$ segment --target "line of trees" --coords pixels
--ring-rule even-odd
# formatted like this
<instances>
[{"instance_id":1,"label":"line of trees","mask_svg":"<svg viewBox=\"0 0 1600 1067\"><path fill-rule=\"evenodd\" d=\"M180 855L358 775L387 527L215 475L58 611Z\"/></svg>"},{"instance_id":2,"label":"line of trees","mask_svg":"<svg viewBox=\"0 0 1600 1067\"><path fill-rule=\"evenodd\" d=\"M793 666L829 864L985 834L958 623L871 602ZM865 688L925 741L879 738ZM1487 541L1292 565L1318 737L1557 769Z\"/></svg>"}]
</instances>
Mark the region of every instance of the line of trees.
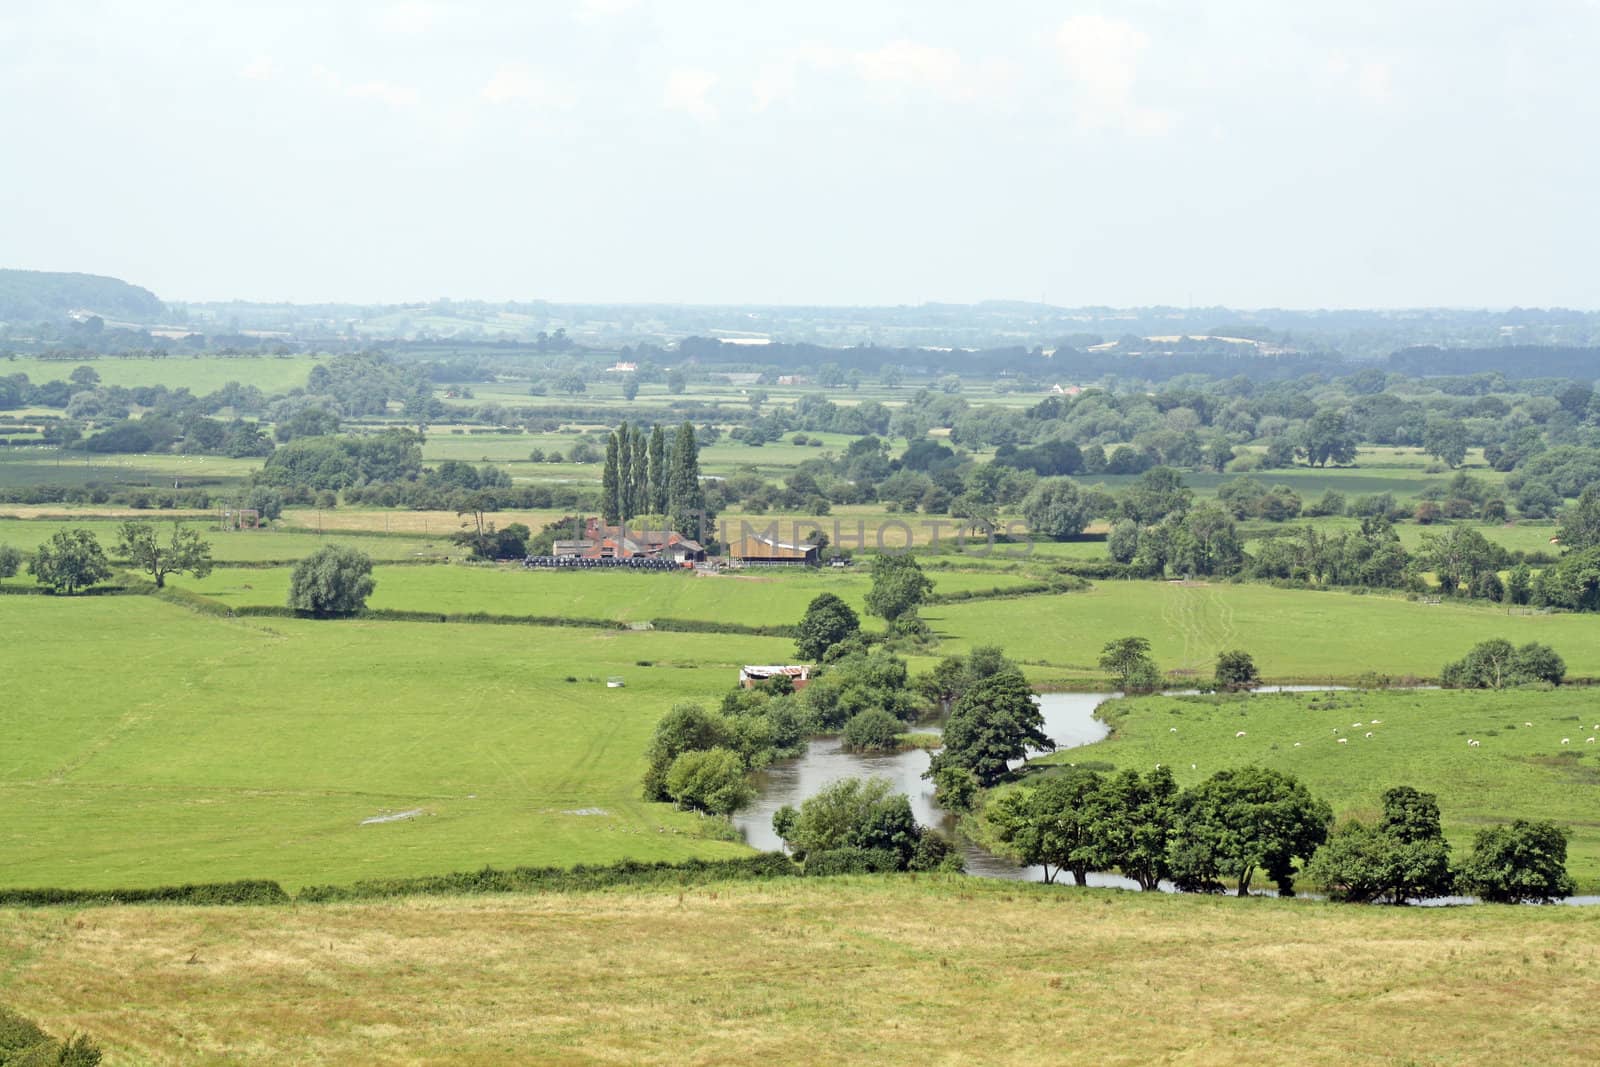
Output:
<instances>
[{"instance_id":1,"label":"line of trees","mask_svg":"<svg viewBox=\"0 0 1600 1067\"><path fill-rule=\"evenodd\" d=\"M669 445L664 427L655 424L648 432L625 422L608 437L602 473L601 512L606 524L616 525L645 515L664 517L679 534L703 540L714 518L707 512L707 499L700 479L699 446L692 423L684 422Z\"/></svg>"},{"instance_id":2,"label":"line of trees","mask_svg":"<svg viewBox=\"0 0 1600 1067\"><path fill-rule=\"evenodd\" d=\"M1280 896L1292 896L1298 872L1339 901L1396 903L1466 891L1490 902L1549 902L1572 894L1575 885L1566 871L1567 832L1551 823L1522 820L1478 831L1469 857L1452 869L1436 797L1403 785L1384 792L1382 817L1371 823L1352 818L1334 827L1331 808L1291 775L1255 765L1220 771L1188 790L1180 790L1169 769L1158 767L1148 772L1127 769L1110 774L1077 767L1001 793L982 813L995 835L1025 863L1042 866L1046 883L1069 871L1077 885L1086 885L1090 871L1116 870L1148 891L1167 883L1184 892L1220 892L1228 882L1244 897L1259 874L1273 881Z\"/></svg>"}]
</instances>

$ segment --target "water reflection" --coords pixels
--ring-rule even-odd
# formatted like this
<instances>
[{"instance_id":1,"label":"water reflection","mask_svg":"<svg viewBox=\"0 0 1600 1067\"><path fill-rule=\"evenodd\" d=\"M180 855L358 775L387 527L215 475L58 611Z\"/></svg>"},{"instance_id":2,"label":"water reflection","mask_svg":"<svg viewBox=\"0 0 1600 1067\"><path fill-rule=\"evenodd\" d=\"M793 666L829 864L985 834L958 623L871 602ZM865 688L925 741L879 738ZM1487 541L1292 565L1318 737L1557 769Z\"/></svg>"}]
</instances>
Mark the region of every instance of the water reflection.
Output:
<instances>
[{"instance_id":1,"label":"water reflection","mask_svg":"<svg viewBox=\"0 0 1600 1067\"><path fill-rule=\"evenodd\" d=\"M1010 880L1043 881L1042 867L1018 865L1015 861L989 852L956 835L953 815L933 803L933 784L922 777L932 756L926 749L875 755L844 752L839 737L811 740L804 756L774 764L756 776L757 800L732 818L747 843L760 850L780 850L783 844L771 827L772 815L783 805L797 806L830 783L852 777L889 779L895 791L906 793L918 822L939 828L962 848L968 874ZM1061 751L1103 740L1110 728L1093 714L1100 704L1120 697L1121 693L1050 693L1039 697L1045 732ZM1137 883L1109 871L1089 874L1089 886L1138 890ZM1256 692L1310 692L1346 688L1330 686L1273 686ZM1428 906L1477 903L1472 897L1452 897L1416 902ZM1600 904L1600 896L1574 896L1559 903L1579 906ZM1275 891L1263 888L1252 895L1275 896ZM918 726L918 731L937 731L937 727ZM1057 877L1071 883L1070 872ZM1170 884L1161 885L1162 891L1172 891ZM1315 893L1300 896L1315 899Z\"/></svg>"}]
</instances>

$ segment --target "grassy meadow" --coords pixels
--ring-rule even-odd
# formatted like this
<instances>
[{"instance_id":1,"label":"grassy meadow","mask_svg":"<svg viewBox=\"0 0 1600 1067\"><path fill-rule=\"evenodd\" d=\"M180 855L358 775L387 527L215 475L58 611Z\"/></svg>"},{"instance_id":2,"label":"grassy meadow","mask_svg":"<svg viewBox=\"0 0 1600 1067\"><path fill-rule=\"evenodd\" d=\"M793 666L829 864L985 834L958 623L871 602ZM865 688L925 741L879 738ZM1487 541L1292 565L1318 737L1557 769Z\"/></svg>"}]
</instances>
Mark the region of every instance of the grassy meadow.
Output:
<instances>
[{"instance_id":1,"label":"grassy meadow","mask_svg":"<svg viewBox=\"0 0 1600 1067\"><path fill-rule=\"evenodd\" d=\"M712 823L638 798L645 748L657 717L678 700L714 701L735 682L739 663L786 660L792 643L768 638L554 628L217 619L144 597L57 598L6 596L0 602L7 639L6 699L0 706L0 800L8 814L0 831L0 884L105 887L264 877L290 885L511 864L558 864L734 854L744 846L703 836ZM363 827L363 818L415 809L425 812L415 819ZM606 688L612 675L624 677L626 688Z\"/></svg>"},{"instance_id":2,"label":"grassy meadow","mask_svg":"<svg viewBox=\"0 0 1600 1067\"><path fill-rule=\"evenodd\" d=\"M1340 814L1371 818L1381 813L1381 793L1392 786L1407 785L1438 794L1446 832L1459 855L1466 853L1476 829L1518 817L1552 820L1572 831L1568 866L1584 893L1600 892L1600 699L1589 689L1565 689L1552 692L1441 691L1435 690L1265 694L1235 697L1146 697L1108 702L1099 711L1114 731L1106 741L1041 758L1043 764L1102 763L1143 769L1166 765L1186 787L1224 768L1258 763L1294 774Z\"/></svg>"},{"instance_id":3,"label":"grassy meadow","mask_svg":"<svg viewBox=\"0 0 1600 1067\"><path fill-rule=\"evenodd\" d=\"M440 898L285 908L126 907L0 911L0 999L58 1033L89 1032L117 1064L554 1062L584 1065L772 1062L917 1064L1039 1064L1067 1050L1087 1063L1283 1062L1313 1065L1591 1062L1600 984L1600 911L1574 908L1401 909L1138 894L938 877L881 876L535 896Z\"/></svg>"},{"instance_id":4,"label":"grassy meadow","mask_svg":"<svg viewBox=\"0 0 1600 1067\"><path fill-rule=\"evenodd\" d=\"M216 514L198 515L176 520L163 512L144 511L127 514L127 518L154 524L161 538L170 536L170 527L177 521L200 532L211 545L213 559L220 563L256 563L299 559L330 543L350 545L378 561L444 558L460 554L461 550L443 537L369 536L331 529L324 535L302 530L272 529L225 532L216 530ZM0 542L29 553L60 529L89 529L109 554L114 556L120 527L125 518L0 518Z\"/></svg>"},{"instance_id":5,"label":"grassy meadow","mask_svg":"<svg viewBox=\"0 0 1600 1067\"><path fill-rule=\"evenodd\" d=\"M862 613L870 580L864 568L841 574L829 571L703 575L692 572L574 571L528 570L516 564L375 567L376 590L367 603L374 609L605 619L631 622L673 618L746 625L789 625L799 621L811 599L824 592L833 592ZM215 571L205 580L173 575L168 582L232 605L285 605L291 568L282 568ZM1005 589L1033 581L1024 573L940 571L934 577L939 592Z\"/></svg>"},{"instance_id":6,"label":"grassy meadow","mask_svg":"<svg viewBox=\"0 0 1600 1067\"><path fill-rule=\"evenodd\" d=\"M1464 601L1429 604L1389 595L1283 589L1257 584L1131 581L1100 581L1089 591L1007 601L980 601L930 606L921 615L952 651L990 643L1064 681L1098 677L1097 656L1107 640L1136 634L1149 638L1158 664L1178 677L1210 677L1218 652L1239 647L1251 652L1264 677L1281 681L1354 680L1364 673L1435 678L1444 662L1460 658L1474 643L1493 637L1549 643L1566 659L1570 677L1600 677L1600 651L1594 618L1572 614L1508 614L1504 607Z\"/></svg>"},{"instance_id":7,"label":"grassy meadow","mask_svg":"<svg viewBox=\"0 0 1600 1067\"><path fill-rule=\"evenodd\" d=\"M84 364L94 369L104 386L140 387L162 385L174 389L185 386L198 396L213 392L232 382L258 387L269 394L303 386L319 357L308 355L256 356L174 355L160 358L111 356L50 359L14 355L0 360L0 375L26 374L35 385L54 380L66 380L74 368Z\"/></svg>"}]
</instances>

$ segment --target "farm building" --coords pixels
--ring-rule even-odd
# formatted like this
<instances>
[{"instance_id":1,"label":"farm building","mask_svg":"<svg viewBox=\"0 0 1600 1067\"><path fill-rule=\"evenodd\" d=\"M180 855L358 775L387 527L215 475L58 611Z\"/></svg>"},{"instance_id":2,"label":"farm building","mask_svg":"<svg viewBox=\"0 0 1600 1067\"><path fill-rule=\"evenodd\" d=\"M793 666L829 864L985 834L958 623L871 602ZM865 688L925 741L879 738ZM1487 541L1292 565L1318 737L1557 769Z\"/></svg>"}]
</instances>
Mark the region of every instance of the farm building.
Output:
<instances>
[{"instance_id":1,"label":"farm building","mask_svg":"<svg viewBox=\"0 0 1600 1067\"><path fill-rule=\"evenodd\" d=\"M729 545L728 553L730 561L734 566L755 565L804 565L815 566L820 563L820 547L810 542L786 543L775 537L748 533Z\"/></svg>"},{"instance_id":2,"label":"farm building","mask_svg":"<svg viewBox=\"0 0 1600 1067\"><path fill-rule=\"evenodd\" d=\"M556 558L597 559L657 559L685 563L705 560L705 550L698 542L671 531L633 530L624 525L610 527L594 517L586 520L582 538L554 541L552 552Z\"/></svg>"},{"instance_id":3,"label":"farm building","mask_svg":"<svg viewBox=\"0 0 1600 1067\"><path fill-rule=\"evenodd\" d=\"M803 688L809 683L811 667L807 665L768 665L762 666L748 665L741 668L740 675L741 688L750 689L761 683L777 677L787 677L796 691Z\"/></svg>"}]
</instances>

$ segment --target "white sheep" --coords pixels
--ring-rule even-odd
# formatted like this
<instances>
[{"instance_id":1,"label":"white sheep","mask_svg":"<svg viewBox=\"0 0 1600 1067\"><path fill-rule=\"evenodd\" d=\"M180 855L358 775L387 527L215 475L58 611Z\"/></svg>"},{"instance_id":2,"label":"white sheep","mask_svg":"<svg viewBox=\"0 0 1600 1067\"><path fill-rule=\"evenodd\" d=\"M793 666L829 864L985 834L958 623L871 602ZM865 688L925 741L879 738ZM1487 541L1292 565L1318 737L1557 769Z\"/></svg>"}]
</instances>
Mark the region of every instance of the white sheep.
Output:
<instances>
[{"instance_id":1,"label":"white sheep","mask_svg":"<svg viewBox=\"0 0 1600 1067\"><path fill-rule=\"evenodd\" d=\"M1237 738L1241 738L1246 736L1246 731L1241 730L1241 731L1236 732L1235 737Z\"/></svg>"},{"instance_id":2,"label":"white sheep","mask_svg":"<svg viewBox=\"0 0 1600 1067\"><path fill-rule=\"evenodd\" d=\"M1592 736L1587 738L1585 743L1595 743L1596 737Z\"/></svg>"},{"instance_id":3,"label":"white sheep","mask_svg":"<svg viewBox=\"0 0 1600 1067\"><path fill-rule=\"evenodd\" d=\"M1570 744L1570 738L1566 738L1562 738L1560 743L1563 745L1566 745Z\"/></svg>"},{"instance_id":4,"label":"white sheep","mask_svg":"<svg viewBox=\"0 0 1600 1067\"><path fill-rule=\"evenodd\" d=\"M1534 725L1532 722L1524 721L1524 727L1530 727L1530 728Z\"/></svg>"},{"instance_id":5,"label":"white sheep","mask_svg":"<svg viewBox=\"0 0 1600 1067\"><path fill-rule=\"evenodd\" d=\"M1480 747L1481 743L1474 739L1468 739L1467 744L1471 747Z\"/></svg>"},{"instance_id":6,"label":"white sheep","mask_svg":"<svg viewBox=\"0 0 1600 1067\"><path fill-rule=\"evenodd\" d=\"M1177 728L1175 726L1169 728L1169 732L1178 732Z\"/></svg>"},{"instance_id":7,"label":"white sheep","mask_svg":"<svg viewBox=\"0 0 1600 1067\"><path fill-rule=\"evenodd\" d=\"M1369 725L1381 725L1381 720L1371 720Z\"/></svg>"},{"instance_id":8,"label":"white sheep","mask_svg":"<svg viewBox=\"0 0 1600 1067\"><path fill-rule=\"evenodd\" d=\"M1299 742L1295 742L1293 746L1294 747L1301 747L1301 743Z\"/></svg>"},{"instance_id":9,"label":"white sheep","mask_svg":"<svg viewBox=\"0 0 1600 1067\"><path fill-rule=\"evenodd\" d=\"M1349 739L1345 738L1339 738L1337 743L1342 744L1347 744Z\"/></svg>"},{"instance_id":10,"label":"white sheep","mask_svg":"<svg viewBox=\"0 0 1600 1067\"><path fill-rule=\"evenodd\" d=\"M1365 723L1359 722L1352 724L1352 728L1356 728L1358 729L1362 727Z\"/></svg>"},{"instance_id":11,"label":"white sheep","mask_svg":"<svg viewBox=\"0 0 1600 1067\"><path fill-rule=\"evenodd\" d=\"M1370 739L1375 736L1374 732L1368 731L1365 735L1366 738Z\"/></svg>"}]
</instances>

